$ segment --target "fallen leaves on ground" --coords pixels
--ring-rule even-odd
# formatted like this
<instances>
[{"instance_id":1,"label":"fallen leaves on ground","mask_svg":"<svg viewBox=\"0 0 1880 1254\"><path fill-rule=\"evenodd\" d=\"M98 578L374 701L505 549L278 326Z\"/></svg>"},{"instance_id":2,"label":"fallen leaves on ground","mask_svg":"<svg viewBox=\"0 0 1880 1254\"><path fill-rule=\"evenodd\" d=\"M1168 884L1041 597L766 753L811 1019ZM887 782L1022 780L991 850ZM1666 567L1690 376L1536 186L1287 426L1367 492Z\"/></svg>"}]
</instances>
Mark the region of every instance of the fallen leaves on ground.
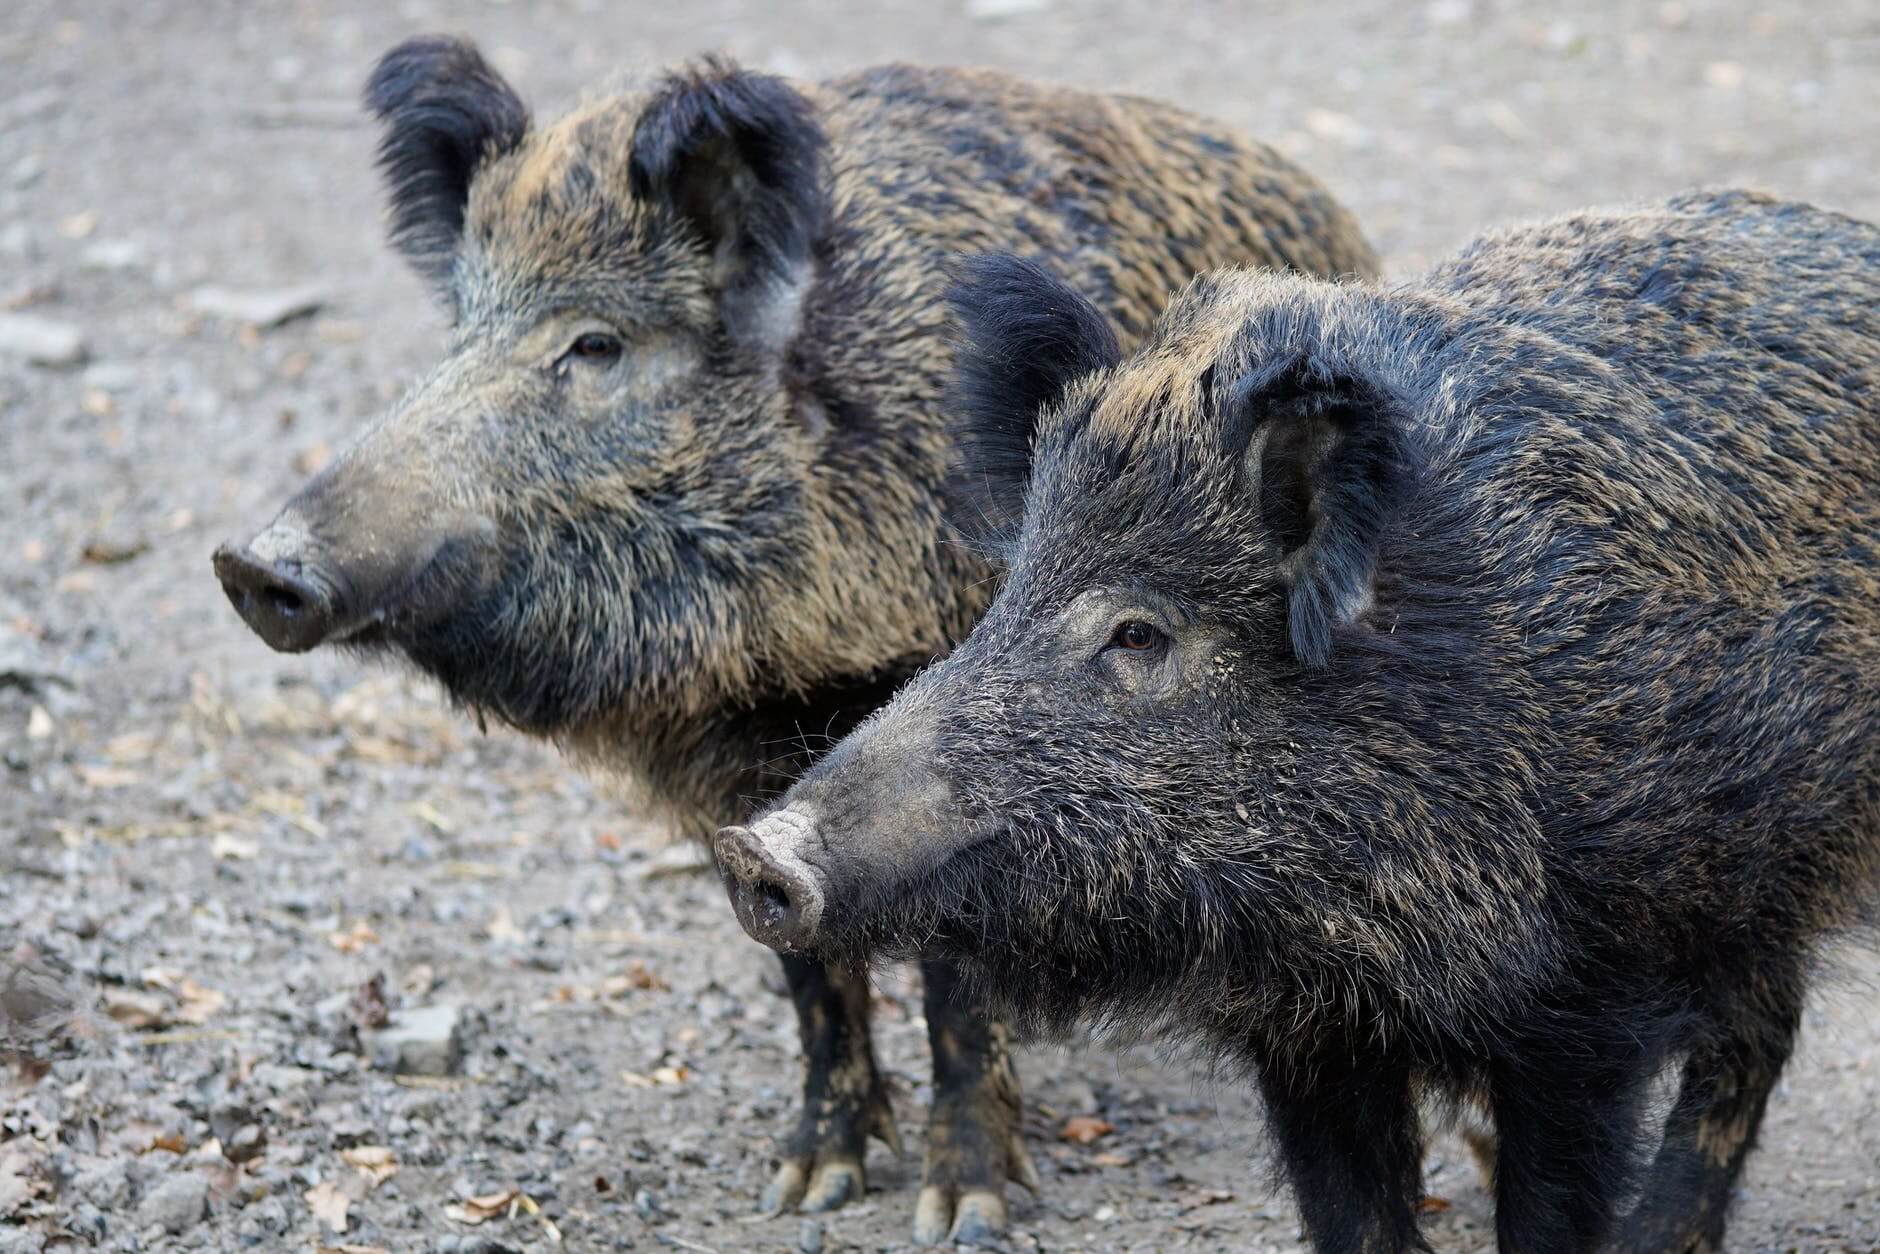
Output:
<instances>
[{"instance_id":1,"label":"fallen leaves on ground","mask_svg":"<svg viewBox=\"0 0 1880 1254\"><path fill-rule=\"evenodd\" d=\"M486 929L489 940L498 943L523 943L527 938L522 929L518 927L507 907L497 906Z\"/></svg>"},{"instance_id":2,"label":"fallen leaves on ground","mask_svg":"<svg viewBox=\"0 0 1880 1254\"><path fill-rule=\"evenodd\" d=\"M164 991L176 999L177 1007L170 1017L171 1021L194 1026L201 1026L225 1007L227 1000L225 995L171 969L152 967L141 973L146 986Z\"/></svg>"},{"instance_id":3,"label":"fallen leaves on ground","mask_svg":"<svg viewBox=\"0 0 1880 1254\"><path fill-rule=\"evenodd\" d=\"M322 1181L305 1192L304 1199L318 1222L336 1234L344 1234L348 1225L348 1211L353 1200L333 1180Z\"/></svg>"},{"instance_id":4,"label":"fallen leaves on ground","mask_svg":"<svg viewBox=\"0 0 1880 1254\"><path fill-rule=\"evenodd\" d=\"M328 943L342 954L354 954L369 945L377 944L380 940L379 935L364 919L356 921L351 928L332 932L327 935Z\"/></svg>"},{"instance_id":5,"label":"fallen leaves on ground","mask_svg":"<svg viewBox=\"0 0 1880 1254\"><path fill-rule=\"evenodd\" d=\"M533 1199L519 1190L510 1189L489 1194L470 1197L445 1207L446 1218L473 1227L498 1216L512 1219L519 1213L530 1215L538 1219L551 1243L559 1245L563 1239L560 1230Z\"/></svg>"},{"instance_id":6,"label":"fallen leaves on ground","mask_svg":"<svg viewBox=\"0 0 1880 1254\"><path fill-rule=\"evenodd\" d=\"M104 1009L109 1017L123 1026L134 1030L155 1027L164 1022L168 1006L167 1000L154 994L129 989L114 988L105 990L103 996Z\"/></svg>"},{"instance_id":7,"label":"fallen leaves on ground","mask_svg":"<svg viewBox=\"0 0 1880 1254\"><path fill-rule=\"evenodd\" d=\"M1066 1120L1059 1133L1059 1139L1082 1145L1089 1145L1116 1131L1113 1124L1097 1116L1074 1116Z\"/></svg>"},{"instance_id":8,"label":"fallen leaves on ground","mask_svg":"<svg viewBox=\"0 0 1880 1254\"><path fill-rule=\"evenodd\" d=\"M399 1166L390 1147L376 1145L360 1145L340 1151L342 1159L366 1177L374 1187L397 1174Z\"/></svg>"},{"instance_id":9,"label":"fallen leaves on ground","mask_svg":"<svg viewBox=\"0 0 1880 1254\"><path fill-rule=\"evenodd\" d=\"M131 786L142 782L143 777L141 773L120 767L94 764L78 764L73 769L84 787L95 790L108 790Z\"/></svg>"},{"instance_id":10,"label":"fallen leaves on ground","mask_svg":"<svg viewBox=\"0 0 1880 1254\"><path fill-rule=\"evenodd\" d=\"M623 1070L619 1073L623 1083L632 1088L673 1087L685 1084L693 1074L690 1068L680 1065L659 1067L649 1074L643 1074L629 1070Z\"/></svg>"}]
</instances>

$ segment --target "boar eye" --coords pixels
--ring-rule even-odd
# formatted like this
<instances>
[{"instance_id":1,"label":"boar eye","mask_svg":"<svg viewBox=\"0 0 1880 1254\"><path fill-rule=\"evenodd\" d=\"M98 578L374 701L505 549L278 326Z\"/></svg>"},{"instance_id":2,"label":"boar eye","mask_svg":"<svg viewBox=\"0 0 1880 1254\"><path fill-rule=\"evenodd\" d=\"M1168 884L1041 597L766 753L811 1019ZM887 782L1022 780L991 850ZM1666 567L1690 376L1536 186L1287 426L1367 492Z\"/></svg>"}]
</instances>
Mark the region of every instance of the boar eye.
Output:
<instances>
[{"instance_id":1,"label":"boar eye","mask_svg":"<svg viewBox=\"0 0 1880 1254\"><path fill-rule=\"evenodd\" d=\"M616 336L600 332L587 332L577 337L568 350L567 356L597 365L610 364L621 356L623 349L622 341Z\"/></svg>"},{"instance_id":2,"label":"boar eye","mask_svg":"<svg viewBox=\"0 0 1880 1254\"><path fill-rule=\"evenodd\" d=\"M1139 620L1128 620L1117 626L1110 641L1112 646L1134 652L1146 652L1157 648L1167 640L1165 634L1150 623Z\"/></svg>"}]
</instances>

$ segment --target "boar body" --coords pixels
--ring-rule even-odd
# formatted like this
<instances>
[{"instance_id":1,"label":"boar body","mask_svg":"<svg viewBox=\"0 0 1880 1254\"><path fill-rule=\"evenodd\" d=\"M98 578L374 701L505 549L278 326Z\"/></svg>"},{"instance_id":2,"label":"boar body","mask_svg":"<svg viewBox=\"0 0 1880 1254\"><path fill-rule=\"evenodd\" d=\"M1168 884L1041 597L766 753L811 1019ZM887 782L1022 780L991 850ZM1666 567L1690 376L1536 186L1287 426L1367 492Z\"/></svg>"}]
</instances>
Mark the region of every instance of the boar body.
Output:
<instances>
[{"instance_id":1,"label":"boar body","mask_svg":"<svg viewBox=\"0 0 1880 1254\"><path fill-rule=\"evenodd\" d=\"M1013 564L996 602L970 638L828 755L757 825L721 832L717 852L741 919L760 940L857 961L868 952L959 957L1001 1010L1044 1028L1086 1020L1159 1023L1242 1059L1255 1075L1315 1247L1330 1252L1418 1247L1419 1090L1481 1103L1497 1127L1497 1227L1504 1250L1716 1250L1733 1186L1798 1028L1808 977L1825 942L1862 922L1880 874L1880 231L1835 213L1724 192L1628 213L1590 213L1486 237L1421 281L1391 290L1240 272L1202 277L1173 303L1138 354L1123 361L1100 316L1036 268L1011 259L983 262L958 298L976 343L963 354L959 402L973 427L980 517L1019 520L979 537ZM1683 1078L1655 1157L1646 1154L1644 1095L1667 1064ZM1045 333L1065 348L1015 385L983 364ZM1615 1216L1651 1157L1635 1209Z\"/></svg>"}]
</instances>

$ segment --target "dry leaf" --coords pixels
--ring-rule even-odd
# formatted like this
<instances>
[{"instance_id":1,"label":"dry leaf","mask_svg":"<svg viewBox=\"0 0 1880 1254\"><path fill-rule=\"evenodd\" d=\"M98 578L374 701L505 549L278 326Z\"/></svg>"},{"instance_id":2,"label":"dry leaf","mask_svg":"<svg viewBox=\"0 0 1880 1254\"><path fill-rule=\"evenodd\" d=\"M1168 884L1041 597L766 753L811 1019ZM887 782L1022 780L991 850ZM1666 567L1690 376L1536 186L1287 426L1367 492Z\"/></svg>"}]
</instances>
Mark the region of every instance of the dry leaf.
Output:
<instances>
[{"instance_id":1,"label":"dry leaf","mask_svg":"<svg viewBox=\"0 0 1880 1254\"><path fill-rule=\"evenodd\" d=\"M341 953L348 954L356 953L369 945L378 943L380 938L365 920L358 920L350 929L329 933L327 939L332 946Z\"/></svg>"},{"instance_id":2,"label":"dry leaf","mask_svg":"<svg viewBox=\"0 0 1880 1254\"><path fill-rule=\"evenodd\" d=\"M127 989L112 988L105 991L103 1001L106 1012L113 1020L132 1030L159 1026L164 1022L168 1004L161 996Z\"/></svg>"},{"instance_id":3,"label":"dry leaf","mask_svg":"<svg viewBox=\"0 0 1880 1254\"><path fill-rule=\"evenodd\" d=\"M1075 1116L1067 1119L1059 1134L1059 1139L1083 1145L1091 1144L1115 1131L1114 1125L1100 1117L1092 1116Z\"/></svg>"},{"instance_id":4,"label":"dry leaf","mask_svg":"<svg viewBox=\"0 0 1880 1254\"><path fill-rule=\"evenodd\" d=\"M199 1026L205 1023L226 1005L226 996L218 991L203 986L190 979L184 979L175 991L181 1002L174 1018L181 1022Z\"/></svg>"},{"instance_id":5,"label":"dry leaf","mask_svg":"<svg viewBox=\"0 0 1880 1254\"><path fill-rule=\"evenodd\" d=\"M679 1086L683 1084L691 1078L692 1073L689 1068L682 1066L661 1066L648 1075L626 1070L619 1072L623 1083L632 1088L645 1088Z\"/></svg>"},{"instance_id":6,"label":"dry leaf","mask_svg":"<svg viewBox=\"0 0 1880 1254\"><path fill-rule=\"evenodd\" d=\"M445 1215L456 1222L474 1226L482 1223L491 1218L512 1213L517 1207L520 1194L517 1190L507 1190L495 1193L466 1198L460 1203L445 1206Z\"/></svg>"},{"instance_id":7,"label":"dry leaf","mask_svg":"<svg viewBox=\"0 0 1880 1254\"><path fill-rule=\"evenodd\" d=\"M487 933L491 941L501 943L521 943L526 941L526 935L515 923L508 909L498 905L487 927Z\"/></svg>"},{"instance_id":8,"label":"dry leaf","mask_svg":"<svg viewBox=\"0 0 1880 1254\"><path fill-rule=\"evenodd\" d=\"M131 561L149 550L149 543L140 537L95 537L82 545L81 560L96 565L115 565Z\"/></svg>"},{"instance_id":9,"label":"dry leaf","mask_svg":"<svg viewBox=\"0 0 1880 1254\"><path fill-rule=\"evenodd\" d=\"M1450 1200L1437 1196L1432 1195L1423 1197L1419 1202L1417 1208L1419 1213L1428 1214L1440 1213L1451 1209L1453 1204Z\"/></svg>"},{"instance_id":10,"label":"dry leaf","mask_svg":"<svg viewBox=\"0 0 1880 1254\"><path fill-rule=\"evenodd\" d=\"M413 804L410 808L412 814L432 827L442 835L451 836L455 834L454 826L434 807L429 802L421 801Z\"/></svg>"},{"instance_id":11,"label":"dry leaf","mask_svg":"<svg viewBox=\"0 0 1880 1254\"><path fill-rule=\"evenodd\" d=\"M184 1137L177 1133L168 1133L159 1135L153 1138L145 1152L152 1152L160 1150L181 1157L187 1150L187 1143Z\"/></svg>"},{"instance_id":12,"label":"dry leaf","mask_svg":"<svg viewBox=\"0 0 1880 1254\"><path fill-rule=\"evenodd\" d=\"M342 1159L365 1175L374 1187L396 1174L400 1169L389 1146L361 1145L341 1151Z\"/></svg>"},{"instance_id":13,"label":"dry leaf","mask_svg":"<svg viewBox=\"0 0 1880 1254\"><path fill-rule=\"evenodd\" d=\"M102 765L78 764L74 769L80 780L86 787L96 789L113 789L129 786L142 782L143 777L140 773L119 767Z\"/></svg>"},{"instance_id":14,"label":"dry leaf","mask_svg":"<svg viewBox=\"0 0 1880 1254\"><path fill-rule=\"evenodd\" d=\"M317 1220L324 1226L336 1234L343 1234L347 1228L347 1215L352 1200L330 1180L321 1182L305 1192L304 1199Z\"/></svg>"},{"instance_id":15,"label":"dry leaf","mask_svg":"<svg viewBox=\"0 0 1880 1254\"><path fill-rule=\"evenodd\" d=\"M114 737L106 743L104 750L106 756L113 764L124 765L147 762L155 752L160 742L160 736L147 733L128 733Z\"/></svg>"},{"instance_id":16,"label":"dry leaf","mask_svg":"<svg viewBox=\"0 0 1880 1254\"><path fill-rule=\"evenodd\" d=\"M627 970L622 974L604 979L600 987L601 995L608 997L619 997L632 990L667 992L671 989L670 984L647 968L642 961L635 959L629 963Z\"/></svg>"},{"instance_id":17,"label":"dry leaf","mask_svg":"<svg viewBox=\"0 0 1880 1254\"><path fill-rule=\"evenodd\" d=\"M1129 1166L1134 1160L1134 1156L1126 1152L1108 1151L1103 1151L1092 1155L1089 1161L1094 1165L1112 1168L1120 1168Z\"/></svg>"}]
</instances>

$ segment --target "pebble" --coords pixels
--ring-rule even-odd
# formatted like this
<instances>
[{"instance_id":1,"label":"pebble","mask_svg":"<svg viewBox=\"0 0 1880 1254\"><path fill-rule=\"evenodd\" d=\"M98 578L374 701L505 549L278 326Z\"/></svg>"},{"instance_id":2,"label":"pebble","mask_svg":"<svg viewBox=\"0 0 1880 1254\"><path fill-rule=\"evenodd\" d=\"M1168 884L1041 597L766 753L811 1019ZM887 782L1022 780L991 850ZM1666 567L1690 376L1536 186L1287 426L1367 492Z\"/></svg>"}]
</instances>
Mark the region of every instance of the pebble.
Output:
<instances>
[{"instance_id":1,"label":"pebble","mask_svg":"<svg viewBox=\"0 0 1880 1254\"><path fill-rule=\"evenodd\" d=\"M374 1066L398 1074L440 1076L455 1074L461 1061L461 1012L457 1006L437 1005L396 1011L385 1028L361 1032L362 1043Z\"/></svg>"},{"instance_id":2,"label":"pebble","mask_svg":"<svg viewBox=\"0 0 1880 1254\"><path fill-rule=\"evenodd\" d=\"M34 365L59 367L77 365L85 360L87 350L81 330L70 324L30 314L0 312L0 354L20 358Z\"/></svg>"},{"instance_id":3,"label":"pebble","mask_svg":"<svg viewBox=\"0 0 1880 1254\"><path fill-rule=\"evenodd\" d=\"M989 22L1044 12L1051 7L1051 0L966 0L965 11L967 17L974 20Z\"/></svg>"},{"instance_id":4,"label":"pebble","mask_svg":"<svg viewBox=\"0 0 1880 1254\"><path fill-rule=\"evenodd\" d=\"M172 1235L181 1235L204 1217L208 1201L208 1183L201 1175L185 1171L171 1175L146 1196L138 1209L138 1220L145 1225L155 1225Z\"/></svg>"},{"instance_id":5,"label":"pebble","mask_svg":"<svg viewBox=\"0 0 1880 1254\"><path fill-rule=\"evenodd\" d=\"M212 284L198 288L188 296L189 307L197 312L266 329L314 312L328 302L325 290L317 284L302 284L283 288L239 290Z\"/></svg>"},{"instance_id":6,"label":"pebble","mask_svg":"<svg viewBox=\"0 0 1880 1254\"><path fill-rule=\"evenodd\" d=\"M797 1239L797 1249L803 1254L822 1254L825 1240L825 1226L822 1220L806 1219L801 1223Z\"/></svg>"},{"instance_id":7,"label":"pebble","mask_svg":"<svg viewBox=\"0 0 1880 1254\"><path fill-rule=\"evenodd\" d=\"M88 244L80 254L80 263L85 269L99 271L119 271L133 268L141 264L143 257L143 247L132 239L104 239Z\"/></svg>"}]
</instances>

